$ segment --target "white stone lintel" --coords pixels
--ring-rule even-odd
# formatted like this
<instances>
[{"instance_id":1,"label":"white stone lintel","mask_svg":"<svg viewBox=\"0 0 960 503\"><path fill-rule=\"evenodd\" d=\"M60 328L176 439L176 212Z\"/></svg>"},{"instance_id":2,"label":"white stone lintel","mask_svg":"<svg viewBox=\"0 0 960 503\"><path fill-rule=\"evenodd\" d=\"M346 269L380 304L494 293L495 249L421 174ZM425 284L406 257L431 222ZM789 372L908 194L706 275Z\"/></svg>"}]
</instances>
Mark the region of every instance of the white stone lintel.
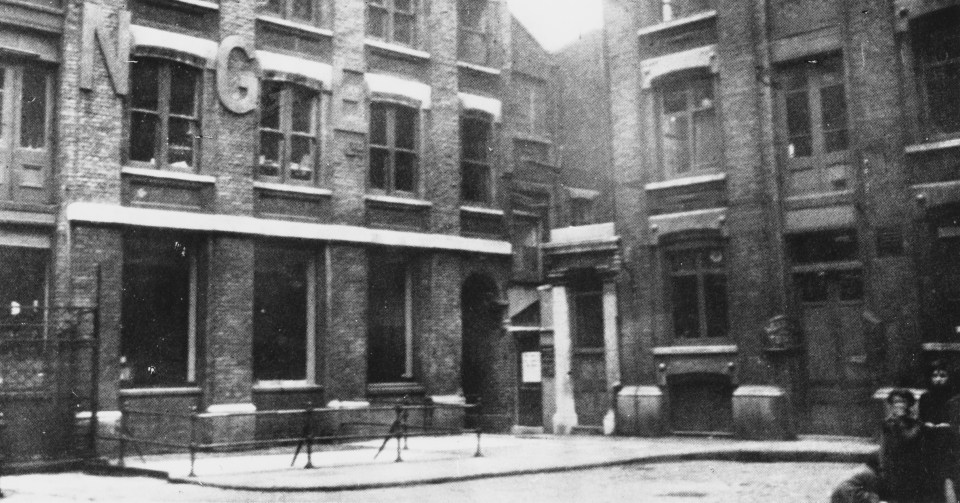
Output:
<instances>
[{"instance_id":1,"label":"white stone lintel","mask_svg":"<svg viewBox=\"0 0 960 503\"><path fill-rule=\"evenodd\" d=\"M246 414L257 412L256 406L252 403L234 403L232 404L213 404L208 406L206 410L206 414L215 415Z\"/></svg>"},{"instance_id":2,"label":"white stone lintel","mask_svg":"<svg viewBox=\"0 0 960 503\"><path fill-rule=\"evenodd\" d=\"M122 174L152 178L174 180L198 183L212 184L216 183L217 177L210 175L205 175L168 170L133 167L124 167L120 169Z\"/></svg>"},{"instance_id":3,"label":"white stone lintel","mask_svg":"<svg viewBox=\"0 0 960 503\"><path fill-rule=\"evenodd\" d=\"M463 61L457 61L456 65L461 68L465 68L471 70L481 73L486 73L486 74L499 76L502 73L500 69L476 64Z\"/></svg>"},{"instance_id":4,"label":"white stone lintel","mask_svg":"<svg viewBox=\"0 0 960 503\"><path fill-rule=\"evenodd\" d=\"M329 29L317 27L307 24L288 20L272 16L264 15L256 17L258 20L264 22L309 33L326 37L333 37L333 31Z\"/></svg>"},{"instance_id":5,"label":"white stone lintel","mask_svg":"<svg viewBox=\"0 0 960 503\"><path fill-rule=\"evenodd\" d=\"M431 108L431 87L427 84L391 75L371 73L365 73L365 80L371 93L377 93L389 95L396 95L411 99L420 103L420 108L425 109Z\"/></svg>"},{"instance_id":6,"label":"white stone lintel","mask_svg":"<svg viewBox=\"0 0 960 503\"><path fill-rule=\"evenodd\" d=\"M708 10L687 16L671 20L640 28L637 33L638 36L644 36L671 29L713 18L717 16L717 10Z\"/></svg>"},{"instance_id":7,"label":"white stone lintel","mask_svg":"<svg viewBox=\"0 0 960 503\"><path fill-rule=\"evenodd\" d=\"M505 214L503 210L494 208L490 208L471 206L460 206L460 210L463 212L481 214L489 215L494 216L502 216Z\"/></svg>"},{"instance_id":8,"label":"white stone lintel","mask_svg":"<svg viewBox=\"0 0 960 503\"><path fill-rule=\"evenodd\" d=\"M495 122L500 122L502 117L502 102L500 99L463 92L458 92L458 97L460 100L462 108L466 110L477 110L489 114Z\"/></svg>"},{"instance_id":9,"label":"white stone lintel","mask_svg":"<svg viewBox=\"0 0 960 503\"><path fill-rule=\"evenodd\" d=\"M704 345L700 346L663 346L653 348L653 355L700 355L723 354L732 354L738 352L738 346L734 345Z\"/></svg>"},{"instance_id":10,"label":"white stone lintel","mask_svg":"<svg viewBox=\"0 0 960 503\"><path fill-rule=\"evenodd\" d=\"M645 185L645 190L655 190L679 187L712 182L722 181L726 179L726 173L715 173L713 174L706 174L673 179L656 182L652 182Z\"/></svg>"},{"instance_id":11,"label":"white stone lintel","mask_svg":"<svg viewBox=\"0 0 960 503\"><path fill-rule=\"evenodd\" d=\"M429 52L424 51L398 44L386 42L374 39L367 38L363 41L366 46L418 59L428 60L432 57Z\"/></svg>"}]
</instances>

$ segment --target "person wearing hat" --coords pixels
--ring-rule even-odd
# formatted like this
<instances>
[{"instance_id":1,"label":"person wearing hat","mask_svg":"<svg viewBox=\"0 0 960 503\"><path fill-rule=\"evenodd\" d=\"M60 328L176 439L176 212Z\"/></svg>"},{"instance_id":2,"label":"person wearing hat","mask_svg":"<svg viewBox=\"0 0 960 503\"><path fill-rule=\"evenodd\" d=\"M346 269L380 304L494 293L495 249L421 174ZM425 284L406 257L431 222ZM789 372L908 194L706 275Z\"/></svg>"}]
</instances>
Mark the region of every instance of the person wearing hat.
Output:
<instances>
[{"instance_id":1,"label":"person wearing hat","mask_svg":"<svg viewBox=\"0 0 960 503\"><path fill-rule=\"evenodd\" d=\"M912 410L917 401L911 391L902 387L891 390L886 400L889 411L888 417L883 421L880 454L881 495L883 500L892 503L935 503L943 500L943 487L938 490L930 469L931 460L927 459L925 443L929 429L913 415Z\"/></svg>"}]
</instances>

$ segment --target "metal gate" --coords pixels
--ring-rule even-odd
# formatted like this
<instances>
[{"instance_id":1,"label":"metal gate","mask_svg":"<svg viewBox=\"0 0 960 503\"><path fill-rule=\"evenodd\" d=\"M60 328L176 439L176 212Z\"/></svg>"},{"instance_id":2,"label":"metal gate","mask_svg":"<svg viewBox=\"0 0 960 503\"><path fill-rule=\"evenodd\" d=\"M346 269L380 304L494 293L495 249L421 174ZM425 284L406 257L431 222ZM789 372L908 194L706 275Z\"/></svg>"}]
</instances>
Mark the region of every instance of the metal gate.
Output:
<instances>
[{"instance_id":1,"label":"metal gate","mask_svg":"<svg viewBox=\"0 0 960 503\"><path fill-rule=\"evenodd\" d=\"M3 421L0 430L0 448L5 470L20 470L73 462L94 454L94 438L89 426L79 427L78 418L91 417L96 409L98 366L97 358L99 318L95 307L54 307L13 305L2 307L0 314L0 411Z\"/></svg>"}]
</instances>

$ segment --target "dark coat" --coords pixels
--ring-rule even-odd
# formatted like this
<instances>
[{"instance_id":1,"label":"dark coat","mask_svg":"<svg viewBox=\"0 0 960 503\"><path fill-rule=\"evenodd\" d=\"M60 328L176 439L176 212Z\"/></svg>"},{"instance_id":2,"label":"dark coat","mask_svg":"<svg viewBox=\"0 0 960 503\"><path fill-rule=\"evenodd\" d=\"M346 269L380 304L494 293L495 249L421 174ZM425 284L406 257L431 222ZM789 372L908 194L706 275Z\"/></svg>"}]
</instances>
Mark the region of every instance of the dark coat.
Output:
<instances>
[{"instance_id":1,"label":"dark coat","mask_svg":"<svg viewBox=\"0 0 960 503\"><path fill-rule=\"evenodd\" d=\"M936 503L943 500L943 491L931 469L933 464L929 457L929 445L927 441L931 438L930 430L921 423L911 418L902 419L888 418L882 425L883 435L880 454L880 463L882 482L882 496L890 503Z\"/></svg>"}]
</instances>

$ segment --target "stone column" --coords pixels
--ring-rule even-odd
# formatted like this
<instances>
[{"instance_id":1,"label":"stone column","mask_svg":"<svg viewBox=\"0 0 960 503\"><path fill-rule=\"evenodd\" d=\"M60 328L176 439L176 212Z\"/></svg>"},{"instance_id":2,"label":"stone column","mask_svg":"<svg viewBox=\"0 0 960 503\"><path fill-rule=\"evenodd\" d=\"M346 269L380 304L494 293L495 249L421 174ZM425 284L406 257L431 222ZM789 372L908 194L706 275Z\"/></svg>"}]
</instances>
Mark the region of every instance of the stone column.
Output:
<instances>
[{"instance_id":1,"label":"stone column","mask_svg":"<svg viewBox=\"0 0 960 503\"><path fill-rule=\"evenodd\" d=\"M568 434L578 423L571 374L572 350L568 297L566 286L556 285L552 289L553 321L554 339L556 412L553 417L553 433L558 434Z\"/></svg>"},{"instance_id":2,"label":"stone column","mask_svg":"<svg viewBox=\"0 0 960 503\"><path fill-rule=\"evenodd\" d=\"M618 329L617 286L615 278L605 279L603 286L602 302L603 310L603 330L604 336L606 381L610 399L610 406L604 418L603 423L604 434L609 435L615 431L616 406L613 391L614 386L620 382L619 344Z\"/></svg>"}]
</instances>

